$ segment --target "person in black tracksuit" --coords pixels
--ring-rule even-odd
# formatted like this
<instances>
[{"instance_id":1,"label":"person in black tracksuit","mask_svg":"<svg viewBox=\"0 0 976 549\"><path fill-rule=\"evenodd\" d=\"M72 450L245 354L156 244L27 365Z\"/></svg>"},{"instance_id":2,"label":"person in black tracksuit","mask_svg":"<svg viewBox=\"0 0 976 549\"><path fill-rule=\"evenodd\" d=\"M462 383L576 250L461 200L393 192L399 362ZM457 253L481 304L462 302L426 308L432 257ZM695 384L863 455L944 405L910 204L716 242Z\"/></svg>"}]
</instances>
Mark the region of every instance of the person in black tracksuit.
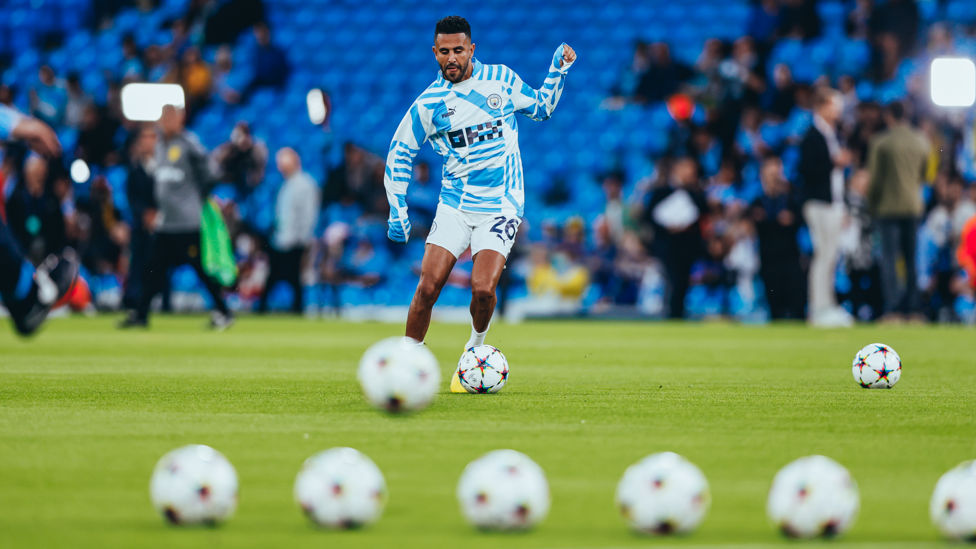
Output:
<instances>
[{"instance_id":1,"label":"person in black tracksuit","mask_svg":"<svg viewBox=\"0 0 976 549\"><path fill-rule=\"evenodd\" d=\"M777 157L770 157L763 161L760 174L764 194L754 201L751 207L751 216L756 226L759 244L760 264L760 274L764 284L771 317L775 319L804 319L806 280L800 264L800 252L797 240L797 234L801 224L802 215L790 183L784 178L782 161Z\"/></svg>"},{"instance_id":2,"label":"person in black tracksuit","mask_svg":"<svg viewBox=\"0 0 976 549\"><path fill-rule=\"evenodd\" d=\"M645 214L649 219L654 230L654 238L651 252L662 261L665 267L670 284L669 317L673 319L680 319L684 317L685 308L684 304L689 285L691 269L697 259L701 257L704 248L701 226L702 217L707 211L707 203L698 183L698 167L694 160L686 157L676 161L672 170L672 180L668 185L655 189L652 194ZM662 210L679 209L688 211L689 215L679 223L674 225L662 221L670 216ZM682 192L685 196L671 196Z\"/></svg>"},{"instance_id":3,"label":"person in black tracksuit","mask_svg":"<svg viewBox=\"0 0 976 549\"><path fill-rule=\"evenodd\" d=\"M152 298L165 287L170 268L184 264L191 265L213 299L214 305L211 326L218 329L229 327L234 321L222 296L222 288L204 272L201 261L201 218L204 200L215 180L209 167L206 151L193 135L184 131L185 112L175 107L165 106L159 123L161 131L155 151L154 182L155 187L154 196L158 208L155 221L155 239L143 280L143 290L138 307L120 326L127 327L146 326Z\"/></svg>"},{"instance_id":4,"label":"person in black tracksuit","mask_svg":"<svg viewBox=\"0 0 976 549\"><path fill-rule=\"evenodd\" d=\"M136 310L141 302L143 278L149 259L154 229L152 225L156 210L152 172L154 162L157 139L156 129L148 123L141 127L131 148L131 163L126 184L126 192L133 219L133 227L131 241L131 254L123 301L125 307Z\"/></svg>"}]
</instances>

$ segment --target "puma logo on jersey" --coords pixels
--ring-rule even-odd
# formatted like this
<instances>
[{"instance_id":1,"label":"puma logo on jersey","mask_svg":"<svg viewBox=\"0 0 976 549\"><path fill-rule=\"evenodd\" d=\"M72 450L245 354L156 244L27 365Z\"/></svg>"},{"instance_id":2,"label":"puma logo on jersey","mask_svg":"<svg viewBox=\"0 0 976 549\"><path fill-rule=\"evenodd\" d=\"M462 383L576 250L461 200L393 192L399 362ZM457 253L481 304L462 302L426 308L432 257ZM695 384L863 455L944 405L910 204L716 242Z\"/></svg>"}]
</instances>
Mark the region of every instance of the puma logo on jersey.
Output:
<instances>
[{"instance_id":1,"label":"puma logo on jersey","mask_svg":"<svg viewBox=\"0 0 976 549\"><path fill-rule=\"evenodd\" d=\"M448 108L447 112L441 115L441 118L448 118L456 113L454 108Z\"/></svg>"}]
</instances>

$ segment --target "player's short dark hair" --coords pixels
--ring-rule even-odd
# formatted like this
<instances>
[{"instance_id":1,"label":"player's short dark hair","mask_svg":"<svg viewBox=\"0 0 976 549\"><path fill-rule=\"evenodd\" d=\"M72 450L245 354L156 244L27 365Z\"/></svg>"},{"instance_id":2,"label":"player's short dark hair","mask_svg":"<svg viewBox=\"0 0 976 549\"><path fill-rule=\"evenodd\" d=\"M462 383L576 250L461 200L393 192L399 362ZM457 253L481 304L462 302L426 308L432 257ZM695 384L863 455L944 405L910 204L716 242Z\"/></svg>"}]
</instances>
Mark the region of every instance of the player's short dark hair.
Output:
<instances>
[{"instance_id":1,"label":"player's short dark hair","mask_svg":"<svg viewBox=\"0 0 976 549\"><path fill-rule=\"evenodd\" d=\"M895 121L900 121L904 119L905 115L905 107L903 103L899 101L894 101L887 106L886 110Z\"/></svg>"},{"instance_id":2,"label":"player's short dark hair","mask_svg":"<svg viewBox=\"0 0 976 549\"><path fill-rule=\"evenodd\" d=\"M440 34L455 34L462 33L468 37L469 41L472 37L470 25L467 20L460 16L454 15L445 17L438 21L435 27L435 37Z\"/></svg>"}]
</instances>

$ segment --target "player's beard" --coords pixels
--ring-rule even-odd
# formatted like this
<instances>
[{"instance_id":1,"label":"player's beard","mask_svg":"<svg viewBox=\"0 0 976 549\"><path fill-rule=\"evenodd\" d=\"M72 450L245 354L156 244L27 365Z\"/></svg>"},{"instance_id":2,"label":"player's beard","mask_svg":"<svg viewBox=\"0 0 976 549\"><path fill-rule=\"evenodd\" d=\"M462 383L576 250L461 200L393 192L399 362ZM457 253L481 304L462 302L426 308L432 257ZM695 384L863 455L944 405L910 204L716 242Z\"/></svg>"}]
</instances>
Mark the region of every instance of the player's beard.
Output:
<instances>
[{"instance_id":1,"label":"player's beard","mask_svg":"<svg viewBox=\"0 0 976 549\"><path fill-rule=\"evenodd\" d=\"M448 81L454 83L460 82L463 78L467 71L470 64L470 59L467 63L462 66L458 64L452 64L459 68L457 79L453 80L448 77L447 69L451 66L450 64L441 66L443 78Z\"/></svg>"}]
</instances>

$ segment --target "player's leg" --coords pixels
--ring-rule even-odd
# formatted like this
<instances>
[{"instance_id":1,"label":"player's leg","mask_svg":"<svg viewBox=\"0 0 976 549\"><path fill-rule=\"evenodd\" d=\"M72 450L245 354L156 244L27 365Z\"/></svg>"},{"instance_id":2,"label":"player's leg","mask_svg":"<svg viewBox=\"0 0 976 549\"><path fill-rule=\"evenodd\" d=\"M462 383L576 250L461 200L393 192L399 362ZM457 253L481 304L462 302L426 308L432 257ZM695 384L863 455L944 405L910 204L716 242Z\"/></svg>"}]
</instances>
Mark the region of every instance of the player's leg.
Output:
<instances>
[{"instance_id":1,"label":"player's leg","mask_svg":"<svg viewBox=\"0 0 976 549\"><path fill-rule=\"evenodd\" d=\"M472 336L465 348L469 348L483 344L497 303L496 290L499 281L504 270L507 257L494 250L487 249L478 252L475 256L471 279L472 297L470 308L472 319Z\"/></svg>"},{"instance_id":2,"label":"player's leg","mask_svg":"<svg viewBox=\"0 0 976 549\"><path fill-rule=\"evenodd\" d=\"M79 263L70 248L61 255L51 255L35 269L22 255L6 223L0 217L0 297L7 308L17 331L24 336L33 334L43 323L53 306L69 292L77 276Z\"/></svg>"},{"instance_id":3,"label":"player's leg","mask_svg":"<svg viewBox=\"0 0 976 549\"><path fill-rule=\"evenodd\" d=\"M458 258L451 251L437 244L433 244L428 241L422 262L420 279L409 309L405 335L419 342L423 342L429 327L432 309Z\"/></svg>"},{"instance_id":4,"label":"player's leg","mask_svg":"<svg viewBox=\"0 0 976 549\"><path fill-rule=\"evenodd\" d=\"M227 329L234 323L234 319L229 310L224 299L222 286L206 273L201 263L201 236L199 232L180 235L180 247L182 258L181 263L188 263L194 270L210 295L214 304L214 310L211 315L211 327L220 331Z\"/></svg>"},{"instance_id":5,"label":"player's leg","mask_svg":"<svg viewBox=\"0 0 976 549\"><path fill-rule=\"evenodd\" d=\"M155 295L163 291L167 285L168 271L172 263L173 234L158 234L150 240L150 249L148 253L148 259L143 271L142 284L142 290L138 306L119 324L119 328L146 327L148 323L148 316L152 301Z\"/></svg>"}]
</instances>

